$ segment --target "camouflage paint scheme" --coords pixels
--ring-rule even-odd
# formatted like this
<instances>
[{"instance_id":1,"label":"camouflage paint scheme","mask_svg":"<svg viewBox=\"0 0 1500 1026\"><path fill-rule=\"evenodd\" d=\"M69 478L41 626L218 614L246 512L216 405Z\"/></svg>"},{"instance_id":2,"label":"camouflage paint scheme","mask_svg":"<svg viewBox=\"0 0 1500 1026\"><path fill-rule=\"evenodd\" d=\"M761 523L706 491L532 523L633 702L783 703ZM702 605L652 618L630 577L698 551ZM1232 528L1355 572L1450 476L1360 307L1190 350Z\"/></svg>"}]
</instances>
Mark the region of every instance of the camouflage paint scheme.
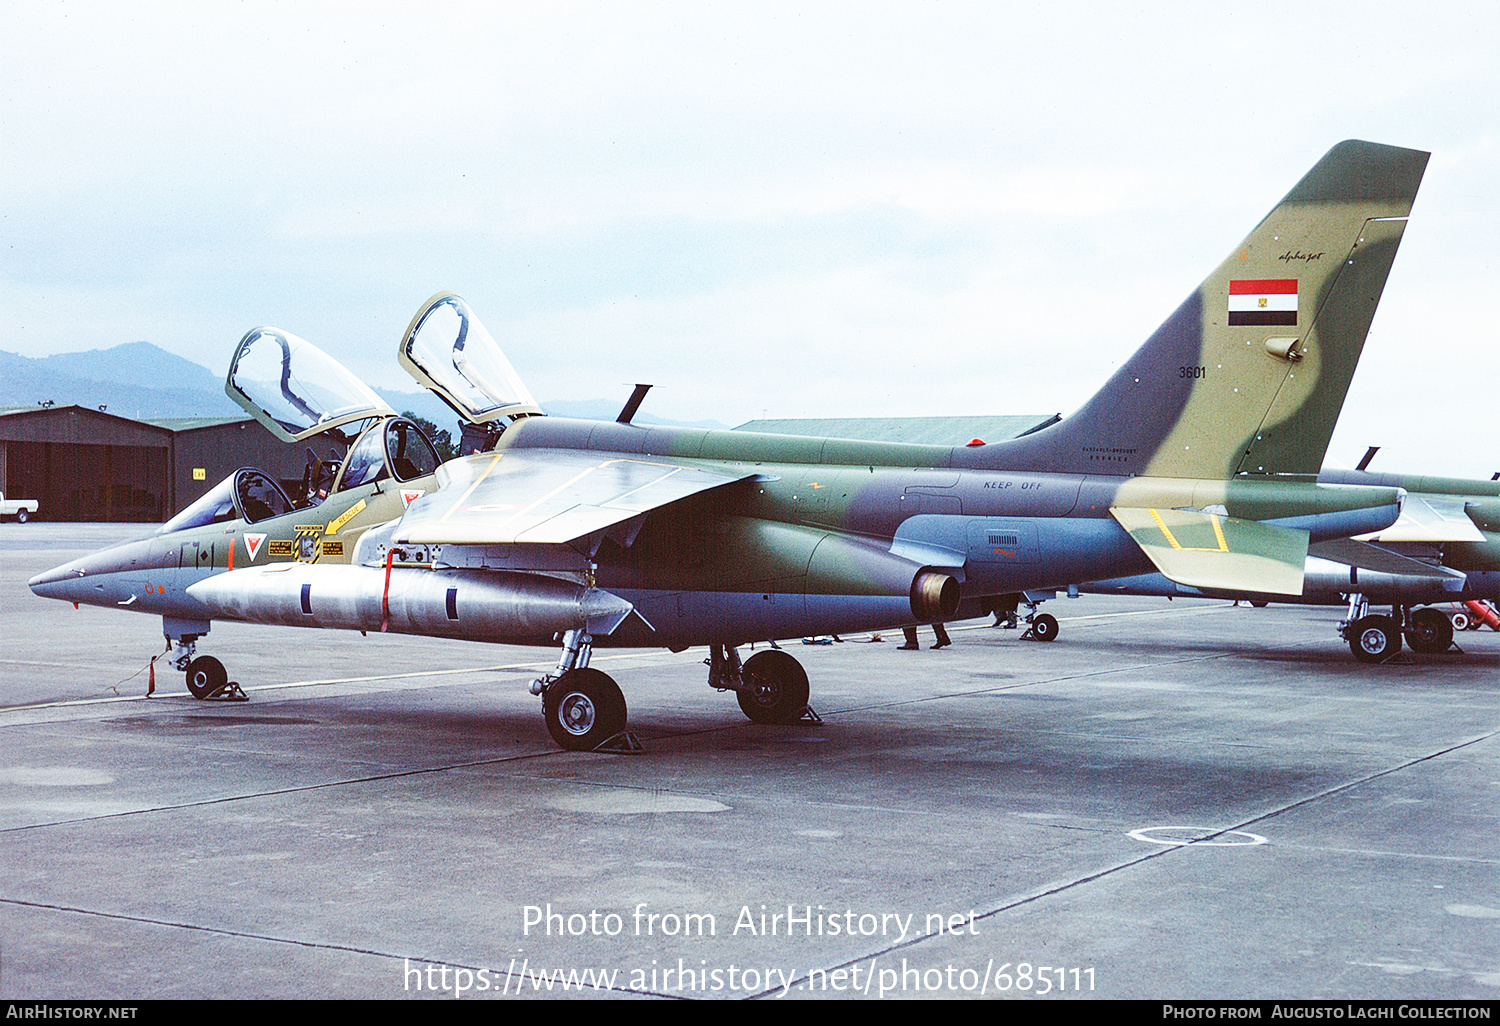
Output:
<instances>
[{"instance_id":1,"label":"camouflage paint scheme","mask_svg":"<svg viewBox=\"0 0 1500 1026\"><path fill-rule=\"evenodd\" d=\"M1083 592L1286 602L1316 605L1342 605L1354 598L1392 607L1391 627L1405 634L1409 644L1421 651L1446 651L1452 632L1440 627L1435 637L1422 630L1419 606L1481 599L1500 600L1500 482L1350 470L1326 470L1318 480L1328 484L1399 488L1408 494L1401 519L1388 528L1359 539L1334 540L1311 547L1301 590L1296 596L1181 584L1154 573L1078 584ZM1355 617L1339 625L1361 658L1365 655L1347 631ZM1395 653L1391 649L1368 661L1382 661Z\"/></svg>"},{"instance_id":2,"label":"camouflage paint scheme","mask_svg":"<svg viewBox=\"0 0 1500 1026\"><path fill-rule=\"evenodd\" d=\"M439 492L414 505L389 536L392 545L464 546L493 569L540 570L569 545L579 571L640 612L596 644L687 646L875 628L957 613L910 605L915 576L925 568L953 576L970 612L987 596L1154 567L1177 580L1297 594L1309 543L1380 529L1396 516L1399 491L1319 485L1315 480L1427 161L1426 153L1348 141L1330 151L1079 413L1043 430L995 445L953 448L518 417L499 438L495 451L442 467ZM547 533L552 511L544 505L529 518L496 517L497 507L544 493L532 476L563 454L589 454L600 466L632 460L737 478L649 510L643 519L606 515L589 524L597 533ZM1296 279L1295 324L1229 324L1230 282ZM558 517L577 504L609 505L610 496L576 480L556 504Z\"/></svg>"}]
</instances>

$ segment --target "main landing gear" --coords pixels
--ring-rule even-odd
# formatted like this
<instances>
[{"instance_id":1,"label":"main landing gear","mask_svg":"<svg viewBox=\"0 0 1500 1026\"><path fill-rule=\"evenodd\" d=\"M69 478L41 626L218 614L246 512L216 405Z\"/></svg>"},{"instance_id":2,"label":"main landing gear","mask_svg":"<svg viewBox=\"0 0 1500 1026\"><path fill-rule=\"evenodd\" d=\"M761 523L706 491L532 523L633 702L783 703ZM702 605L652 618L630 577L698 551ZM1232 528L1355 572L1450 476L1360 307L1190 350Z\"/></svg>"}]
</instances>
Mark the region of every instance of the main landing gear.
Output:
<instances>
[{"instance_id":1,"label":"main landing gear","mask_svg":"<svg viewBox=\"0 0 1500 1026\"><path fill-rule=\"evenodd\" d=\"M563 649L556 670L532 682L531 692L542 697L545 723L551 736L564 750L637 753L643 750L638 738L626 728L627 708L623 694L612 677L589 666L593 637L581 630L570 630L563 635ZM742 712L753 722L771 724L822 721L807 704L810 690L807 675L798 661L780 648L756 653L742 663L735 647L725 644L710 645L709 684L717 690L735 692Z\"/></svg>"},{"instance_id":2,"label":"main landing gear","mask_svg":"<svg viewBox=\"0 0 1500 1026\"><path fill-rule=\"evenodd\" d=\"M1042 602L1056 594L1050 591L1033 593L1010 593L992 598L990 608L997 618L993 626L1011 628L1018 626L1018 607L1024 603L1029 611L1023 618L1028 627L1018 640L1049 642L1056 640L1060 629L1058 620L1053 615L1036 612ZM1069 597L1077 597L1076 587L1070 586Z\"/></svg>"},{"instance_id":3,"label":"main landing gear","mask_svg":"<svg viewBox=\"0 0 1500 1026\"><path fill-rule=\"evenodd\" d=\"M805 721L817 723L822 721L808 704L810 689L807 675L798 661L783 650L775 649L756 653L742 663L735 647L725 644L712 644L710 649L708 685L718 690L735 691L742 712L754 722L766 724L787 724Z\"/></svg>"},{"instance_id":4,"label":"main landing gear","mask_svg":"<svg viewBox=\"0 0 1500 1026\"><path fill-rule=\"evenodd\" d=\"M1408 606L1393 605L1391 616L1368 613L1368 599L1360 594L1352 594L1347 618L1339 624L1340 635L1348 642L1354 658L1367 663L1384 663L1400 652L1403 634L1407 644L1416 652L1430 654L1446 653L1453 645L1453 626L1448 617L1438 610L1428 607L1413 610Z\"/></svg>"},{"instance_id":5,"label":"main landing gear","mask_svg":"<svg viewBox=\"0 0 1500 1026\"><path fill-rule=\"evenodd\" d=\"M548 731L559 746L568 751L607 751L637 753L643 748L634 734L626 730L627 706L622 692L613 679L603 672L588 666L591 655L592 635L575 628L564 633L562 653L556 670L532 682L531 691L542 696L544 718Z\"/></svg>"},{"instance_id":6,"label":"main landing gear","mask_svg":"<svg viewBox=\"0 0 1500 1026\"><path fill-rule=\"evenodd\" d=\"M1429 607L1425 607L1410 612L1405 636L1407 642L1414 651L1425 653L1441 653L1447 651L1453 644L1454 631L1452 621L1439 610Z\"/></svg>"}]
</instances>

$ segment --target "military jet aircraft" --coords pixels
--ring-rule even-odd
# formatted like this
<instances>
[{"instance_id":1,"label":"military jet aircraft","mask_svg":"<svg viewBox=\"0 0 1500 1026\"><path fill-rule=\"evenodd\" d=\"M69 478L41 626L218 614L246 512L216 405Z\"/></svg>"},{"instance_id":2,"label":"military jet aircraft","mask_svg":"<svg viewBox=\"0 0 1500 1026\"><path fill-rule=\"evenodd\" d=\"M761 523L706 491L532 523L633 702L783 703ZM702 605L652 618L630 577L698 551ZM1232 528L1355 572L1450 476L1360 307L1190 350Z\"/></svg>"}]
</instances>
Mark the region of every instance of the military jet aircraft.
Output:
<instances>
[{"instance_id":1,"label":"military jet aircraft","mask_svg":"<svg viewBox=\"0 0 1500 1026\"><path fill-rule=\"evenodd\" d=\"M642 426L631 423L632 402L616 424L545 417L468 304L445 292L424 303L401 340L399 362L467 419L463 457L438 467L435 488L377 521L283 515L321 539L321 555L266 565L217 566L181 583L204 615L266 623L398 632L562 647L557 669L534 682L549 732L564 749L595 749L624 732L627 706L617 683L588 664L594 646L710 646L709 685L736 693L742 712L758 722L792 722L809 711L807 674L784 650L761 651L741 663L737 646L759 640L877 629L975 614L987 596L1157 569L1182 584L1300 595L1308 545L1386 528L1400 513L1401 489L1317 484L1315 479L1427 163L1423 152L1351 140L1331 149L1076 415L1006 443L952 447ZM37 594L90 602L90 581L119 559L105 553L33 578Z\"/></svg>"},{"instance_id":2,"label":"military jet aircraft","mask_svg":"<svg viewBox=\"0 0 1500 1026\"><path fill-rule=\"evenodd\" d=\"M1500 599L1500 482L1371 472L1365 469L1368 459L1356 470L1323 470L1318 479L1323 483L1401 488L1408 493L1401 517L1393 526L1357 539L1335 539L1311 546L1301 595L1294 597L1179 585L1156 573L1078 585L1081 592L1196 597L1324 605L1347 605L1349 611L1337 628L1357 659L1370 663L1386 662L1400 652L1403 635L1413 651L1436 654L1450 649L1455 631L1447 614L1431 605L1480 599ZM1391 615L1370 613L1371 603L1391 606Z\"/></svg>"}]
</instances>

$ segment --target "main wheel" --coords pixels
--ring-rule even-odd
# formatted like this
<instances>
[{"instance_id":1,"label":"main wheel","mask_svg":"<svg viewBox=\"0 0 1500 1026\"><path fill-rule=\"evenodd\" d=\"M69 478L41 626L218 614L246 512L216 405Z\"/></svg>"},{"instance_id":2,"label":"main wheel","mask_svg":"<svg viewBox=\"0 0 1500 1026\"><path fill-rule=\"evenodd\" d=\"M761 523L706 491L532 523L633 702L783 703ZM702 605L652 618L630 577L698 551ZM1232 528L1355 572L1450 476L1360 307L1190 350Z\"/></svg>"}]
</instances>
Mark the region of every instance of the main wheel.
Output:
<instances>
[{"instance_id":1,"label":"main wheel","mask_svg":"<svg viewBox=\"0 0 1500 1026\"><path fill-rule=\"evenodd\" d=\"M26 523L29 518L29 512L24 509L19 509L16 514L16 521L19 523Z\"/></svg>"},{"instance_id":2,"label":"main wheel","mask_svg":"<svg viewBox=\"0 0 1500 1026\"><path fill-rule=\"evenodd\" d=\"M189 663L186 672L186 686L194 698L205 699L220 691L228 682L227 672L220 661L212 657L198 657Z\"/></svg>"},{"instance_id":3,"label":"main wheel","mask_svg":"<svg viewBox=\"0 0 1500 1026\"><path fill-rule=\"evenodd\" d=\"M1057 638L1060 628L1057 619L1052 615L1043 613L1035 616L1032 621L1031 628L1034 638L1041 642L1051 642Z\"/></svg>"},{"instance_id":4,"label":"main wheel","mask_svg":"<svg viewBox=\"0 0 1500 1026\"><path fill-rule=\"evenodd\" d=\"M754 654L743 665L742 678L748 689L737 692L738 701L743 713L754 722L770 724L797 722L806 707L810 691L807 675L798 661L783 651L771 650Z\"/></svg>"},{"instance_id":5,"label":"main wheel","mask_svg":"<svg viewBox=\"0 0 1500 1026\"><path fill-rule=\"evenodd\" d=\"M1414 651L1425 653L1441 653L1447 651L1452 644L1454 627L1449 618L1440 611L1429 606L1414 611L1410 617L1410 624L1405 634L1406 641Z\"/></svg>"},{"instance_id":6,"label":"main wheel","mask_svg":"<svg viewBox=\"0 0 1500 1026\"><path fill-rule=\"evenodd\" d=\"M1380 615L1368 615L1357 620L1350 628L1348 638L1352 654L1360 661L1368 663L1384 663L1399 652L1401 643L1395 622L1391 617Z\"/></svg>"},{"instance_id":7,"label":"main wheel","mask_svg":"<svg viewBox=\"0 0 1500 1026\"><path fill-rule=\"evenodd\" d=\"M558 745L566 750L589 751L624 729L627 717L625 697L611 677L595 668L581 668L565 672L543 692L543 706L547 729Z\"/></svg>"}]
</instances>

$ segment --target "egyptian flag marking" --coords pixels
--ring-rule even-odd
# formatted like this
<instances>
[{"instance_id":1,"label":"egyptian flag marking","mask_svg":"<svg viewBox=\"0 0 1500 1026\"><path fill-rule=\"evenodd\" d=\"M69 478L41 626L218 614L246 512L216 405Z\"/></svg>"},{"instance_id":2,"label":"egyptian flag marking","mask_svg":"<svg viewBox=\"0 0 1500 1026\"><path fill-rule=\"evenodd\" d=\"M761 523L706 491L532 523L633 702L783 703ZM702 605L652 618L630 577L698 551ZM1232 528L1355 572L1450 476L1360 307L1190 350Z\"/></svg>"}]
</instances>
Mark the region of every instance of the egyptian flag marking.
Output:
<instances>
[{"instance_id":1,"label":"egyptian flag marking","mask_svg":"<svg viewBox=\"0 0 1500 1026\"><path fill-rule=\"evenodd\" d=\"M1297 325L1298 299L1298 279L1265 279L1231 280L1229 284L1228 307L1228 325L1272 325L1293 326Z\"/></svg>"},{"instance_id":2,"label":"egyptian flag marking","mask_svg":"<svg viewBox=\"0 0 1500 1026\"><path fill-rule=\"evenodd\" d=\"M266 540L267 534L244 534L245 547L252 563L256 560L262 544Z\"/></svg>"}]
</instances>

